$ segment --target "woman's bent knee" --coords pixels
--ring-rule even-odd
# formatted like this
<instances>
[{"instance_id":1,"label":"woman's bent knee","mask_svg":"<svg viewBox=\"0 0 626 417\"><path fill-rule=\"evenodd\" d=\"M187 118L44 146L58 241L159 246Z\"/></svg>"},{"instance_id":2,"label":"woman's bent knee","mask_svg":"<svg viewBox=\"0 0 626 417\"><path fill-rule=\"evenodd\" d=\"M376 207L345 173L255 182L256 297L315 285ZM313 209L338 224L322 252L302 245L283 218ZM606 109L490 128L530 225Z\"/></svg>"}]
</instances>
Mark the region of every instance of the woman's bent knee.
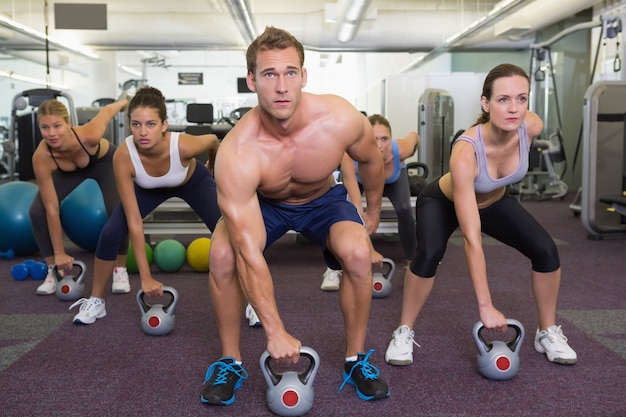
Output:
<instances>
[{"instance_id":1,"label":"woman's bent knee","mask_svg":"<svg viewBox=\"0 0 626 417\"><path fill-rule=\"evenodd\" d=\"M532 258L532 269L537 272L546 273L553 272L560 268L560 260L558 250L555 243L551 240L550 241L538 248Z\"/></svg>"},{"instance_id":2,"label":"woman's bent knee","mask_svg":"<svg viewBox=\"0 0 626 417\"><path fill-rule=\"evenodd\" d=\"M409 266L412 273L420 277L426 278L435 276L437 268L442 260L444 253L440 251L426 251L422 246L422 249L418 249Z\"/></svg>"}]
</instances>

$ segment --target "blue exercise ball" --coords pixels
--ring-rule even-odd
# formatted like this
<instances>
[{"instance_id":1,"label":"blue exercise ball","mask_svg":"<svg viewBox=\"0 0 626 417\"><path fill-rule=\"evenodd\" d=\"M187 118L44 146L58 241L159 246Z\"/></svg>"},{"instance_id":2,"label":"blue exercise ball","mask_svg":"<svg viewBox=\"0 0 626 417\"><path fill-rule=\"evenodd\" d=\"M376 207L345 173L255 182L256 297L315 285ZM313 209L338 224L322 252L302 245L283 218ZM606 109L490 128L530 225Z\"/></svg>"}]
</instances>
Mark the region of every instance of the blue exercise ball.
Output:
<instances>
[{"instance_id":1,"label":"blue exercise ball","mask_svg":"<svg viewBox=\"0 0 626 417\"><path fill-rule=\"evenodd\" d=\"M5 251L12 249L16 255L23 256L35 254L39 250L32 231L32 226L29 215L29 210L33 200L38 191L38 187L33 183L22 181L14 181L0 185L0 250Z\"/></svg>"},{"instance_id":2,"label":"blue exercise ball","mask_svg":"<svg viewBox=\"0 0 626 417\"><path fill-rule=\"evenodd\" d=\"M63 229L67 237L76 245L88 251L95 251L101 231L108 218L102 194L98 184L94 179L87 179L77 187L68 195L62 201L60 207L60 216Z\"/></svg>"}]
</instances>

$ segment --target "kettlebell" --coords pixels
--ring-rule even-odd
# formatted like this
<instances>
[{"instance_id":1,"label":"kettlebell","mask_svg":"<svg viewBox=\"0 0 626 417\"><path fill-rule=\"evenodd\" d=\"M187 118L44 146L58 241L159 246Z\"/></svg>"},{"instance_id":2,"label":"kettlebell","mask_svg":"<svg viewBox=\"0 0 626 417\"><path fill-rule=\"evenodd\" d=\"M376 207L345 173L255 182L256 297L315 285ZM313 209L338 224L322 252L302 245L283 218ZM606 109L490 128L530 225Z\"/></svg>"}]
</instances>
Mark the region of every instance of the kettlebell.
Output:
<instances>
[{"instance_id":1,"label":"kettlebell","mask_svg":"<svg viewBox=\"0 0 626 417\"><path fill-rule=\"evenodd\" d=\"M428 183L427 178L429 174L429 170L427 164L420 162L411 162L406 164L406 171L408 176L410 192L411 196L417 196L421 191Z\"/></svg>"},{"instance_id":2,"label":"kettlebell","mask_svg":"<svg viewBox=\"0 0 626 417\"><path fill-rule=\"evenodd\" d=\"M272 369L270 365L271 357L266 350L260 357L260 365L262 373L268 386L266 393L267 404L272 412L277 415L286 417L295 416L302 416L312 408L314 400L314 392L313 385L314 379L319 367L319 357L315 350L309 347L302 346L300 352L302 356L306 356L309 360L309 365L303 372L299 373L294 371L290 371L279 373Z\"/></svg>"},{"instance_id":3,"label":"kettlebell","mask_svg":"<svg viewBox=\"0 0 626 417\"><path fill-rule=\"evenodd\" d=\"M524 327L519 321L512 319L507 319L507 325L515 330L516 334L513 339L507 342L499 341L485 342L481 335L481 331L484 327L483 323L479 321L474 325L472 333L478 349L477 363L479 372L486 378L497 380L507 380L513 378L517 373L519 369L519 354L524 336Z\"/></svg>"},{"instance_id":4,"label":"kettlebell","mask_svg":"<svg viewBox=\"0 0 626 417\"><path fill-rule=\"evenodd\" d=\"M57 283L56 286L56 294L59 299L65 301L74 301L82 297L84 292L84 281L86 270L86 266L83 262L75 260L73 262L73 266L77 266L81 269L77 277L68 273L64 276L60 273L55 263L52 268L53 274Z\"/></svg>"},{"instance_id":5,"label":"kettlebell","mask_svg":"<svg viewBox=\"0 0 626 417\"><path fill-rule=\"evenodd\" d=\"M372 294L374 298L383 298L388 296L391 292L392 286L391 281L393 274L395 270L395 265L394 261L388 258L383 258L382 263L388 266L387 272L383 274L384 273L377 272L373 274L373 294Z\"/></svg>"},{"instance_id":6,"label":"kettlebell","mask_svg":"<svg viewBox=\"0 0 626 417\"><path fill-rule=\"evenodd\" d=\"M164 293L169 293L171 296L171 300L167 305L159 304L147 304L144 299L145 294L143 290L139 289L136 296L137 302L141 311L141 325L144 332L150 335L156 336L169 334L175 328L175 316L174 312L179 298L177 291L173 287L165 286L162 289Z\"/></svg>"}]
</instances>

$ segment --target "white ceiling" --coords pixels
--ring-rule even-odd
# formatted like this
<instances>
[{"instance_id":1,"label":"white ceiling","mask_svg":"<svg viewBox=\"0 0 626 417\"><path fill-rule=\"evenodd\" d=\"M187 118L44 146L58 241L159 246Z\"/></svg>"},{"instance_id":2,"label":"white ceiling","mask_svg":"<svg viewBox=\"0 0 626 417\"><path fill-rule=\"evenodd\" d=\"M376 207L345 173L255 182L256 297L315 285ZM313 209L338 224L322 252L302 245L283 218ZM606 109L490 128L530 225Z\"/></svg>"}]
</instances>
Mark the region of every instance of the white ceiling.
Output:
<instances>
[{"instance_id":1,"label":"white ceiling","mask_svg":"<svg viewBox=\"0 0 626 417\"><path fill-rule=\"evenodd\" d=\"M28 60L56 68L64 68L81 73L85 57L75 56L78 60L67 58L68 51L57 51L57 41L83 45L102 55L107 51L128 51L118 55L118 63L128 66L139 64L138 51L159 60L167 50L172 57L176 51L214 51L245 50L248 44L229 5L235 3L248 5L257 34L269 25L286 29L298 38L307 49L323 53L342 52L423 52L432 57L449 50L502 49L526 49L534 41L536 32L593 6L604 4L605 0L234 0L59 0L64 3L106 4L106 30L71 30L55 28L55 2L50 0L0 0L0 15L45 34L48 25L50 59L46 58L44 41L10 28L0 22L0 59ZM352 40L343 43L336 38L344 6L360 2L369 4ZM449 38L461 34L452 44Z\"/></svg>"},{"instance_id":2,"label":"white ceiling","mask_svg":"<svg viewBox=\"0 0 626 417\"><path fill-rule=\"evenodd\" d=\"M371 0L364 19L353 39L348 42L338 42L336 34L337 25L335 21L344 4L355 0L247 0L258 33L268 25L284 28L292 33L309 49L321 51L429 52L443 45L452 35L465 31L472 24L488 17L488 22L457 43L458 48L523 48L532 43L534 32L604 1L593 0ZM42 32L46 30L46 14L48 18L48 34L52 39L86 45L96 51L115 50L142 51L191 50L242 50L248 45L227 7L227 2L246 2L246 0L61 0L68 3L107 4L107 30L57 30L54 26L54 0L0 0L0 14ZM44 50L44 43L0 25L0 53L13 54ZM505 17L494 18L488 14L496 5L515 3ZM49 12L44 13L46 2Z\"/></svg>"}]
</instances>

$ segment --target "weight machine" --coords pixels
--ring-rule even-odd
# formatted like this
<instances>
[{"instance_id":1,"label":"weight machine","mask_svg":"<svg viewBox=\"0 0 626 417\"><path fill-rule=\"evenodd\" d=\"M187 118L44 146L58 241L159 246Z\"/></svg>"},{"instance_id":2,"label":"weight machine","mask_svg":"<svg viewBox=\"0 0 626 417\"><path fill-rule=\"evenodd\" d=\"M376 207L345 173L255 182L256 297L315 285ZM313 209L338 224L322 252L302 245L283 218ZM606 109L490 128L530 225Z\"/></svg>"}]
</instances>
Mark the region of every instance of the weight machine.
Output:
<instances>
[{"instance_id":1,"label":"weight machine","mask_svg":"<svg viewBox=\"0 0 626 417\"><path fill-rule=\"evenodd\" d=\"M561 176L555 171L553 163L566 162L562 133L559 128L555 133L549 136L549 139L535 139L532 143L529 158L529 169L527 174L521 182L510 186L511 191L515 194L519 195L520 199L524 196L535 196L539 201L550 199L564 198L568 191L568 187L566 183L561 180Z\"/></svg>"},{"instance_id":2,"label":"weight machine","mask_svg":"<svg viewBox=\"0 0 626 417\"><path fill-rule=\"evenodd\" d=\"M37 124L37 108L45 101L52 99L60 99L65 102L72 123L77 125L78 117L71 96L61 91L50 89L33 89L24 91L14 96L12 104L11 119L9 129L9 141L3 143L4 155L7 159L8 172L5 177L10 181L16 180L25 181L34 179L34 172L32 164L32 156L37 146L42 139L40 130Z\"/></svg>"},{"instance_id":3,"label":"weight machine","mask_svg":"<svg viewBox=\"0 0 626 417\"><path fill-rule=\"evenodd\" d=\"M420 138L419 152L418 153L419 162L426 165L435 179L449 171L449 159L454 133L454 104L452 96L446 91L438 89L426 89L420 97L418 106L419 110L418 119L418 131Z\"/></svg>"},{"instance_id":4,"label":"weight machine","mask_svg":"<svg viewBox=\"0 0 626 417\"><path fill-rule=\"evenodd\" d=\"M532 195L541 200L564 198L568 191L568 185L562 180L567 168L567 163L563 135L563 128L558 93L555 81L554 68L550 49L553 44L573 33L582 30L587 30L600 26L611 27L616 18L612 16L572 26L562 31L546 41L530 45L532 52L530 76L531 86L531 91L536 93L539 89L539 83L545 82L547 87L550 81L555 104L558 126L555 133L551 134L547 139L534 139L531 148L529 172L523 181L510 188L515 191L522 197L526 195ZM530 110L537 111L539 98L534 94L530 103ZM555 163L562 163L563 167L560 173L557 173L554 167ZM546 81L546 70L550 76ZM547 107L543 115L547 117Z\"/></svg>"},{"instance_id":5,"label":"weight machine","mask_svg":"<svg viewBox=\"0 0 626 417\"><path fill-rule=\"evenodd\" d=\"M608 235L626 235L626 81L600 81L591 85L585 94L583 150L583 181L581 189L581 221L590 239L599 239Z\"/></svg>"}]
</instances>

